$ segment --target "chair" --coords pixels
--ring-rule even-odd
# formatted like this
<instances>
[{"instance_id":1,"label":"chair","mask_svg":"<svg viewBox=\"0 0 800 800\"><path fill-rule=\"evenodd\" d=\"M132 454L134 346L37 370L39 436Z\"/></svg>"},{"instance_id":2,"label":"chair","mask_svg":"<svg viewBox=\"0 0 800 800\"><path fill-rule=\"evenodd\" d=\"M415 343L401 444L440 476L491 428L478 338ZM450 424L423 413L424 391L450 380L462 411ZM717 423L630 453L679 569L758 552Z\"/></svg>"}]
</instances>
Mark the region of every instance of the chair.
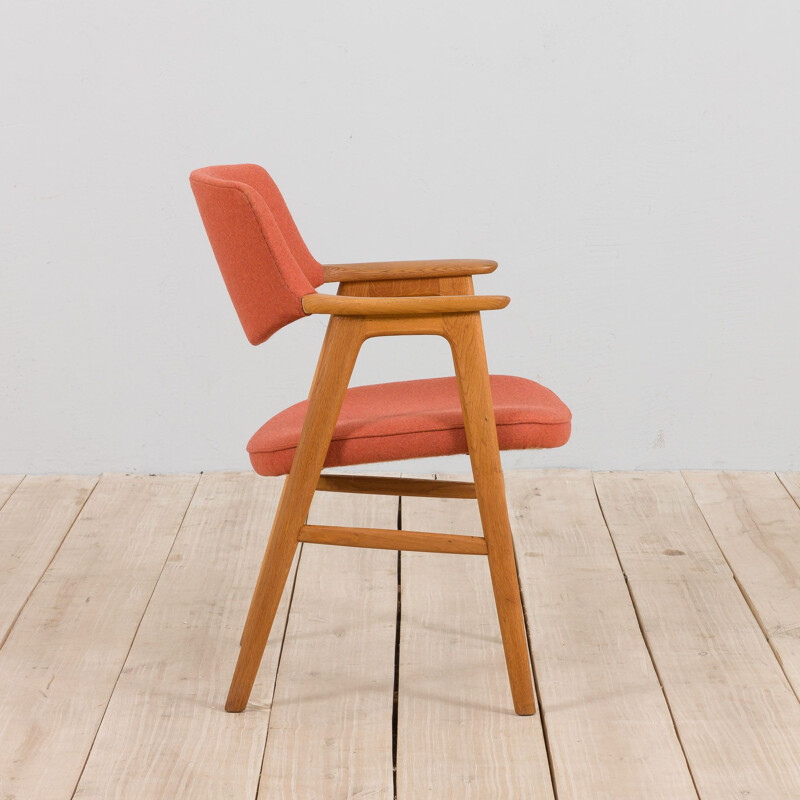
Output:
<instances>
[{"instance_id":1,"label":"chair","mask_svg":"<svg viewBox=\"0 0 800 800\"><path fill-rule=\"evenodd\" d=\"M251 439L248 449L255 472L264 475L287 475L242 635L241 647L225 708L236 713L246 707L298 542L487 556L515 711L522 716L536 713L531 671L499 450L558 447L569 439L571 420L569 409L548 389L524 378L488 375L480 312L505 308L508 297L474 295L472 276L494 272L497 263L486 260L444 260L322 265L308 251L274 182L260 166L246 164L203 168L191 173L190 182L219 267L247 337L252 344L262 343L280 328L307 315L324 314L330 317L308 400L288 408L268 421ZM396 495L477 498L484 537L305 524L315 490ZM347 388L360 347L367 337L432 334L444 337L451 347L456 377ZM321 474L322 468L469 452L474 482ZM322 283L339 283L337 295L316 293Z\"/></svg>"}]
</instances>

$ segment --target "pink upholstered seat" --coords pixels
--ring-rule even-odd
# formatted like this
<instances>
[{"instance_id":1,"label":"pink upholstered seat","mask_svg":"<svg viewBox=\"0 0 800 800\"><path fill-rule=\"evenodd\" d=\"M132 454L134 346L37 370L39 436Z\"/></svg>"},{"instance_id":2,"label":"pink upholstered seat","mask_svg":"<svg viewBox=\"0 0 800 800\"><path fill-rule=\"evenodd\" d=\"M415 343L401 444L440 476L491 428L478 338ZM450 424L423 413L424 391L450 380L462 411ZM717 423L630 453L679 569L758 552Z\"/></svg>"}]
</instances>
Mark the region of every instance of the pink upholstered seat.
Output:
<instances>
[{"instance_id":1,"label":"pink upholstered seat","mask_svg":"<svg viewBox=\"0 0 800 800\"><path fill-rule=\"evenodd\" d=\"M348 389L324 465L328 467L467 453L467 445L461 408L455 378L436 378L356 387ZM559 447L569 439L572 415L565 404L550 390L525 378L496 375L490 377L500 450ZM261 475L280 475L289 473L308 404L302 401L282 411L262 426L251 439L247 447L254 470Z\"/></svg>"},{"instance_id":2,"label":"pink upholstered seat","mask_svg":"<svg viewBox=\"0 0 800 800\"><path fill-rule=\"evenodd\" d=\"M276 185L262 167L246 164L204 168L191 173L191 184L224 279L248 338L253 343L263 342L279 328L306 315L302 302L324 281L323 269L305 245ZM330 467L466 453L467 442L455 378L442 378L349 388L329 446L325 466ZM558 447L566 442L570 434L570 411L554 393L533 381L518 377L490 376L500 450ZM252 438L247 448L255 471L263 475L289 474L308 405L304 402L288 408L269 420Z\"/></svg>"}]
</instances>

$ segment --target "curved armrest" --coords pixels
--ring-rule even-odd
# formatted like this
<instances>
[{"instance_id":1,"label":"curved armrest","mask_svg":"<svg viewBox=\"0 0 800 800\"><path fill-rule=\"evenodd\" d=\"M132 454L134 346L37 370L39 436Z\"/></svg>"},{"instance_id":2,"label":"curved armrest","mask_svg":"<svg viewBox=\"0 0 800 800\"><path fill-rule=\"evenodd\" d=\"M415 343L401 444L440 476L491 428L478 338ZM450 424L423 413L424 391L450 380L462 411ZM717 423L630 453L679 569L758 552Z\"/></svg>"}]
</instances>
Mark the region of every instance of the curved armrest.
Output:
<instances>
[{"instance_id":1,"label":"curved armrest","mask_svg":"<svg viewBox=\"0 0 800 800\"><path fill-rule=\"evenodd\" d=\"M399 261L322 265L324 283L339 282L370 281L427 278L457 277L478 274L492 273L497 267L497 261L478 259L450 259L444 260Z\"/></svg>"},{"instance_id":2,"label":"curved armrest","mask_svg":"<svg viewBox=\"0 0 800 800\"><path fill-rule=\"evenodd\" d=\"M484 296L466 295L444 296L394 297L363 297L312 293L302 297L302 306L306 314L328 314L336 316L415 316L460 313L502 309L508 305L510 298L503 296Z\"/></svg>"}]
</instances>

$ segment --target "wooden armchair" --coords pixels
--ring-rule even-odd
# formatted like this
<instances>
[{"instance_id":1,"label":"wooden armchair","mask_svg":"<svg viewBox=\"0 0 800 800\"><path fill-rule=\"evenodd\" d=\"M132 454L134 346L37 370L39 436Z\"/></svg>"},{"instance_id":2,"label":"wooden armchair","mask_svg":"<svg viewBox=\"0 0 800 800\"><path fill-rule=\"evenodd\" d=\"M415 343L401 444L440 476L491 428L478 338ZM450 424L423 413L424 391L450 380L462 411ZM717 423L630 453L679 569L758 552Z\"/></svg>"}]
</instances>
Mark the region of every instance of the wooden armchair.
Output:
<instances>
[{"instance_id":1,"label":"wooden armchair","mask_svg":"<svg viewBox=\"0 0 800 800\"><path fill-rule=\"evenodd\" d=\"M555 447L567 442L570 431L570 411L550 390L524 378L489 375L479 312L505 308L509 297L474 295L472 276L493 272L497 262L485 260L447 260L321 265L309 254L274 183L264 170L251 164L195 170L190 179L214 252L248 338L258 344L283 325L309 314L328 314L330 318L308 399L274 416L252 438L248 448L255 471L268 476L288 473L244 629L241 650L226 704L227 711L242 711L247 703L298 542L481 555L487 555L514 705L517 714L536 713L530 664L499 453L500 449ZM406 531L346 528L305 524L315 490L398 495L477 498L484 537ZM360 347L367 338L396 335L438 335L450 342L456 377L347 388ZM323 466L340 466L469 451L474 483L322 474ZM339 282L337 295L316 293L317 285Z\"/></svg>"}]
</instances>

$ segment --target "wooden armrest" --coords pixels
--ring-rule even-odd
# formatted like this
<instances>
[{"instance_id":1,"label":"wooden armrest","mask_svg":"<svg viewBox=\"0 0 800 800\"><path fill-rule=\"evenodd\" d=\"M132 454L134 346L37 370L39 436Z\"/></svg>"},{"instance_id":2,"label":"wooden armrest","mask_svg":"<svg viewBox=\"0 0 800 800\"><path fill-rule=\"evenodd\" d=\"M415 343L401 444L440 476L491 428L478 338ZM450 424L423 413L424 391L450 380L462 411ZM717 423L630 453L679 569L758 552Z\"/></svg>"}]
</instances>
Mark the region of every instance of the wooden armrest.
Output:
<instances>
[{"instance_id":1,"label":"wooden armrest","mask_svg":"<svg viewBox=\"0 0 800 800\"><path fill-rule=\"evenodd\" d=\"M497 267L497 261L479 259L451 259L445 260L399 261L322 265L324 283L339 282L370 281L429 278L456 277L477 274L485 274L493 272Z\"/></svg>"},{"instance_id":2,"label":"wooden armrest","mask_svg":"<svg viewBox=\"0 0 800 800\"><path fill-rule=\"evenodd\" d=\"M415 316L460 313L502 309L508 305L510 299L505 296L484 296L466 295L444 296L394 297L364 297L313 293L302 297L302 306L306 314L328 314L336 316Z\"/></svg>"}]
</instances>

